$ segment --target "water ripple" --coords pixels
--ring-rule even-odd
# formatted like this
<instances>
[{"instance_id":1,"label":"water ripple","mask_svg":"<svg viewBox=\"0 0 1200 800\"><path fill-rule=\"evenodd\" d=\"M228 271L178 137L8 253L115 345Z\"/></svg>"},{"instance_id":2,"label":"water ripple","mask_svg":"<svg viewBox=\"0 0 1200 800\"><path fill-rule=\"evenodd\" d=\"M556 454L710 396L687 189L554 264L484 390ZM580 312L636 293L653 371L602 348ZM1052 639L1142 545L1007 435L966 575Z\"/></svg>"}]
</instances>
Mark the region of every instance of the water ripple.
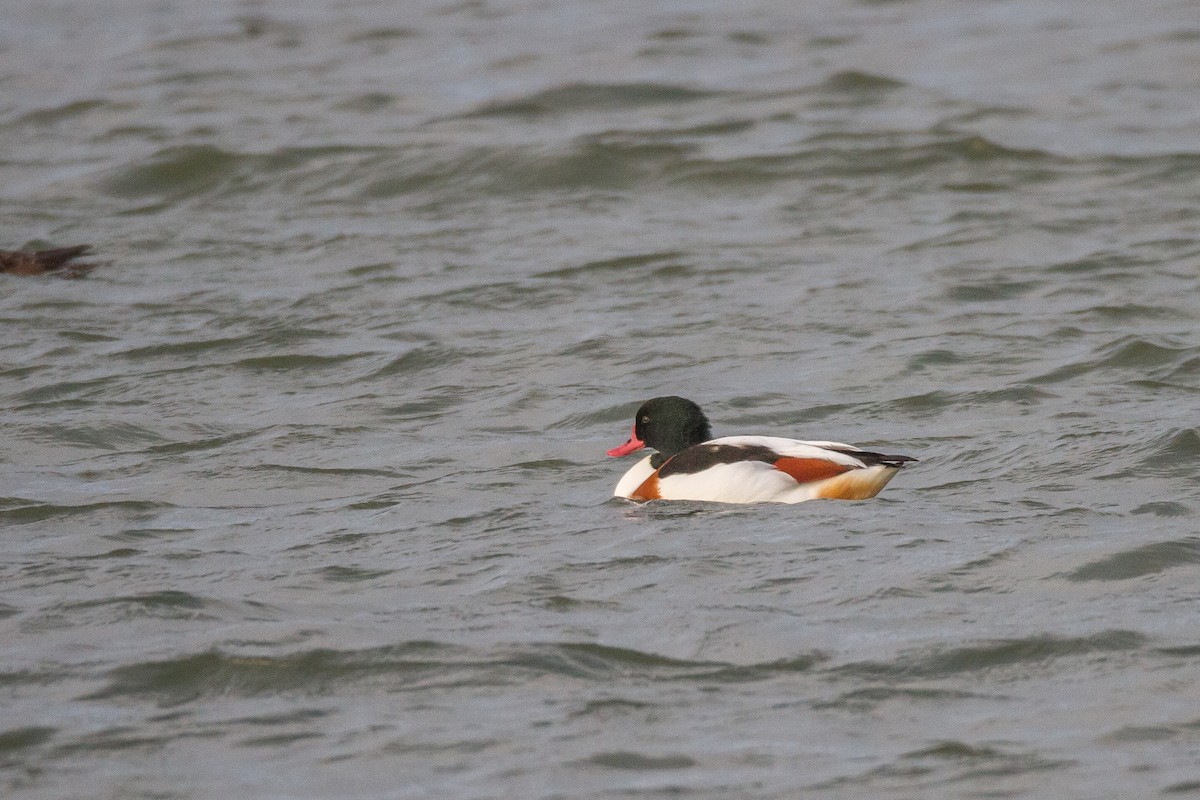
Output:
<instances>
[{"instance_id":1,"label":"water ripple","mask_svg":"<svg viewBox=\"0 0 1200 800\"><path fill-rule=\"evenodd\" d=\"M947 677L964 673L985 672L999 668L1018 667L1022 665L1044 665L1060 659L1105 652L1137 650L1144 646L1147 637L1137 632L1114 630L1086 637L1062 637L1042 635L929 652L904 655L892 662L851 664L837 668L837 673L848 676L872 676L899 679Z\"/></svg>"},{"instance_id":2,"label":"water ripple","mask_svg":"<svg viewBox=\"0 0 1200 800\"><path fill-rule=\"evenodd\" d=\"M1200 563L1200 537L1186 537L1178 540L1151 543L1085 564L1069 574L1069 579L1076 581L1109 580L1124 580L1162 572L1175 567Z\"/></svg>"},{"instance_id":3,"label":"water ripple","mask_svg":"<svg viewBox=\"0 0 1200 800\"><path fill-rule=\"evenodd\" d=\"M535 93L526 97L488 103L465 116L472 117L519 117L532 119L551 114L572 114L628 108L649 105L668 105L692 102L710 97L712 93L681 86L646 83L614 84L585 84L563 86Z\"/></svg>"}]
</instances>

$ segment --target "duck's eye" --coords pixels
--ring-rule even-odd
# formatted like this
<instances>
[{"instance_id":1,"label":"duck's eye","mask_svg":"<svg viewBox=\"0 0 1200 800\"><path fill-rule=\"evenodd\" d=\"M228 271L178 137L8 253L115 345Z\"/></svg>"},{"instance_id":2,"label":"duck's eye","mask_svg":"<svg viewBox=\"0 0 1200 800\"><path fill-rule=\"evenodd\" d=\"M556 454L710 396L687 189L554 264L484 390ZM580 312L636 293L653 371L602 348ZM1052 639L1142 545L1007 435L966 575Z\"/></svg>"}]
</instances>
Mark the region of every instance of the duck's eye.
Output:
<instances>
[{"instance_id":1,"label":"duck's eye","mask_svg":"<svg viewBox=\"0 0 1200 800\"><path fill-rule=\"evenodd\" d=\"M641 423L648 423L650 420L649 416L645 415L641 418Z\"/></svg>"}]
</instances>

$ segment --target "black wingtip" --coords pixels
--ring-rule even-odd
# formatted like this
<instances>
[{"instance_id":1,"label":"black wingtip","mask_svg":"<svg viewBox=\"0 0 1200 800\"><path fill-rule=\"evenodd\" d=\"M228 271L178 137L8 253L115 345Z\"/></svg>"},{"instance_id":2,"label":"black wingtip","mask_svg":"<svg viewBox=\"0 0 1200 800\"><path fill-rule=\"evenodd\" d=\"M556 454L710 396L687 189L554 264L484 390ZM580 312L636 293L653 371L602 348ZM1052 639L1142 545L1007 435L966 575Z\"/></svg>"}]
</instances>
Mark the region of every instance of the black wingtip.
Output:
<instances>
[{"instance_id":1,"label":"black wingtip","mask_svg":"<svg viewBox=\"0 0 1200 800\"><path fill-rule=\"evenodd\" d=\"M858 459L868 466L880 465L892 468L901 468L909 463L919 461L916 458L904 455L895 455L856 450L842 450L846 454Z\"/></svg>"}]
</instances>

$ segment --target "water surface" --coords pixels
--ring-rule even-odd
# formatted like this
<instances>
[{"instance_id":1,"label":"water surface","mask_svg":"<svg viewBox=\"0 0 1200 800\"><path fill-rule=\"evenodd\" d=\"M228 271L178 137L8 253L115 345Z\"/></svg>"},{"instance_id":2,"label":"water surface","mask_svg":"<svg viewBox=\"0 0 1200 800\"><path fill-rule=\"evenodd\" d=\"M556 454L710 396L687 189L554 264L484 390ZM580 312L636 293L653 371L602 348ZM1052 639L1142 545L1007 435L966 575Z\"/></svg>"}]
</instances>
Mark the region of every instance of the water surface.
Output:
<instances>
[{"instance_id":1,"label":"water surface","mask_svg":"<svg viewBox=\"0 0 1200 800\"><path fill-rule=\"evenodd\" d=\"M1197 500L1200 248L1200 18L1189 3L873 2L671 2L169 3L126 0L103 4L6 4L0 43L0 213L7 247L92 242L109 265L82 281L1 277L0 684L0 782L7 797L225 798L958 797L1176 797L1200 792L1200 665ZM718 434L759 433L877 445L921 458L873 502L741 507L625 503L608 498L626 464L605 459L643 399L671 392L703 403Z\"/></svg>"}]
</instances>

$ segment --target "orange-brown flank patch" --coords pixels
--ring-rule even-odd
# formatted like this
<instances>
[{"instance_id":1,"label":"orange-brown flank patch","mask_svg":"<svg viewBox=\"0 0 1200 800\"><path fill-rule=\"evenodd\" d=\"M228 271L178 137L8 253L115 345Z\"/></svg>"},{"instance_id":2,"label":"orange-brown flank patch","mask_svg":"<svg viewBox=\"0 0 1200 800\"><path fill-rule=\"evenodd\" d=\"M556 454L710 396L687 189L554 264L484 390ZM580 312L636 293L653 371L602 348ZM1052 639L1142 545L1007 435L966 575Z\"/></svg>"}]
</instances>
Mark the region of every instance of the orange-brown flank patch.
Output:
<instances>
[{"instance_id":1,"label":"orange-brown flank patch","mask_svg":"<svg viewBox=\"0 0 1200 800\"><path fill-rule=\"evenodd\" d=\"M818 458L806 458L784 457L772 463L775 468L789 475L801 484L823 480L834 477L855 468Z\"/></svg>"},{"instance_id":2,"label":"orange-brown flank patch","mask_svg":"<svg viewBox=\"0 0 1200 800\"><path fill-rule=\"evenodd\" d=\"M630 496L631 499L644 500L662 499L659 489L659 477L657 471L647 478Z\"/></svg>"}]
</instances>

